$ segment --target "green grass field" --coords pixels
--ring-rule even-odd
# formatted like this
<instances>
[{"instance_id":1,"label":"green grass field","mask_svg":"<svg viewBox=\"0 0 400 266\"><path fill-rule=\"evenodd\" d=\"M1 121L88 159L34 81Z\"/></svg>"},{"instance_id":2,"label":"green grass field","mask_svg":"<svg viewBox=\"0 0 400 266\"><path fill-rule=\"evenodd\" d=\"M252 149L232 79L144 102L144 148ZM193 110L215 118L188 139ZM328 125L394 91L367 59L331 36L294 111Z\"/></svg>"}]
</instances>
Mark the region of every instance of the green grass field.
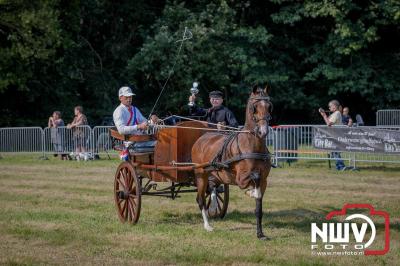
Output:
<instances>
[{"instance_id":1,"label":"green grass field","mask_svg":"<svg viewBox=\"0 0 400 266\"><path fill-rule=\"evenodd\" d=\"M227 216L222 220L210 221L215 231L208 234L202 227L202 219L195 200L195 194L185 194L176 200L154 197L143 197L141 217L138 224L134 226L119 223L113 201L113 179L116 168L119 163L118 159L86 162L51 160L40 160L32 156L15 156L3 154L0 160L0 264L11 265L63 264L150 265L178 264L253 265L400 265L400 168L391 167L371 167L364 165L359 172L338 172L328 169L326 163L312 162L302 162L291 166L272 170L268 182L269 186L264 197L264 232L272 239L264 242L256 239L255 234L254 200L247 197L237 187L231 187L230 203ZM383 256L315 256L310 253L310 223L324 221L324 216L331 211L340 209L346 203L370 203L377 209L389 212L391 219L391 251ZM377 229L383 229L381 223Z\"/></svg>"}]
</instances>

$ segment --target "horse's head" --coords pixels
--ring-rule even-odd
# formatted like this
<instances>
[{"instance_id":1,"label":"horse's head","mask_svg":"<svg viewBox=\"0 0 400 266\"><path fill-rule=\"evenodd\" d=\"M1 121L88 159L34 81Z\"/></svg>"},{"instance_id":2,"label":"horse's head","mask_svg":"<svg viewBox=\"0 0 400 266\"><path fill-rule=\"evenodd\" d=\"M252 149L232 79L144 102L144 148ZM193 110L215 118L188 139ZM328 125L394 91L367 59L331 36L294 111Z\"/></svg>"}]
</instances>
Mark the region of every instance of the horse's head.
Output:
<instances>
[{"instance_id":1,"label":"horse's head","mask_svg":"<svg viewBox=\"0 0 400 266\"><path fill-rule=\"evenodd\" d=\"M269 97L267 93L267 88L263 88L258 85L254 85L253 89L248 102L247 109L246 123L250 130L253 130L256 136L260 138L264 138L268 134L268 130L269 122L272 119L271 114L273 107Z\"/></svg>"}]
</instances>

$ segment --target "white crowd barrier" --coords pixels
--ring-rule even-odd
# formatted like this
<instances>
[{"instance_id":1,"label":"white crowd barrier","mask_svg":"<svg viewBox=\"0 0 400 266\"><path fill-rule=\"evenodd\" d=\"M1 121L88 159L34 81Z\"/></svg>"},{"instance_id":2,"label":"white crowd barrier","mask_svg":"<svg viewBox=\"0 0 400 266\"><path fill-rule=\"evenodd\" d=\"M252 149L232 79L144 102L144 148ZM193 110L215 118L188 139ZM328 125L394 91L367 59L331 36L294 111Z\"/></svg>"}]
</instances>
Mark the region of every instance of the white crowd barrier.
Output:
<instances>
[{"instance_id":1,"label":"white crowd barrier","mask_svg":"<svg viewBox=\"0 0 400 266\"><path fill-rule=\"evenodd\" d=\"M119 155L112 148L113 141L109 134L109 126L98 126L91 128L88 126L81 126L73 129L69 129L65 127L53 128L28 127L4 128L0 128L0 153L40 153L44 155L55 154L66 154L84 152L94 155ZM266 143L273 156L274 163L279 164L282 162L294 162L298 160L317 160L332 161L336 159L331 157L331 152L317 149L313 145L313 128L318 127L325 127L321 125L283 125L272 128L269 128L269 132ZM340 151L342 159L349 165L354 165L358 162L383 163L400 163L400 155L382 153L356 152ZM391 126L370 127L376 129L381 129L400 130L400 126L397 127Z\"/></svg>"},{"instance_id":2,"label":"white crowd barrier","mask_svg":"<svg viewBox=\"0 0 400 266\"><path fill-rule=\"evenodd\" d=\"M274 127L273 134L273 149L275 161L278 164L285 161L289 163L299 160L327 160L334 161L337 160L330 155L332 155L330 151L322 150L318 149L313 146L314 133L313 128L318 127L327 127L323 125L283 125L281 126ZM385 153L359 152L350 152L343 150L340 153L342 160L347 161L349 166L354 166L355 168L357 162L384 163L400 163L400 155ZM400 127L358 127L365 129L371 128L374 129L379 129L400 130Z\"/></svg>"},{"instance_id":3,"label":"white crowd barrier","mask_svg":"<svg viewBox=\"0 0 400 266\"><path fill-rule=\"evenodd\" d=\"M400 110L398 109L389 109L385 110L378 110L376 113L376 125L379 126L400 126Z\"/></svg>"},{"instance_id":4,"label":"white crowd barrier","mask_svg":"<svg viewBox=\"0 0 400 266\"><path fill-rule=\"evenodd\" d=\"M113 146L112 148L113 141L109 134L109 129L113 127L109 126L97 126L95 127L94 127L92 132L93 146L93 152L94 154L105 155L109 156L112 152L113 150Z\"/></svg>"},{"instance_id":5,"label":"white crowd barrier","mask_svg":"<svg viewBox=\"0 0 400 266\"><path fill-rule=\"evenodd\" d=\"M0 128L0 152L21 153L43 153L44 147L44 137L42 128L38 127L15 127L13 128Z\"/></svg>"}]
</instances>

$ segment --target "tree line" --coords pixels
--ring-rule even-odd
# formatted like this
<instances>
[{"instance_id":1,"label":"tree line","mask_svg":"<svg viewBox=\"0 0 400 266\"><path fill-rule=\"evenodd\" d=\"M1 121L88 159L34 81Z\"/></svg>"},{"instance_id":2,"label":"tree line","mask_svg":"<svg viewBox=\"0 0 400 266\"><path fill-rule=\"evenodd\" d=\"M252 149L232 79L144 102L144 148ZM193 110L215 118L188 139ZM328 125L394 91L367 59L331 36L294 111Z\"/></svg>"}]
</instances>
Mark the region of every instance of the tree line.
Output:
<instances>
[{"instance_id":1,"label":"tree line","mask_svg":"<svg viewBox=\"0 0 400 266\"><path fill-rule=\"evenodd\" d=\"M44 0L40 1L0 0L0 126L45 126L49 115L55 110L61 110L65 121L72 120L74 106L82 105L92 125L98 124L104 116L110 116L118 104L117 91L121 85L134 85L137 96L133 99L146 116L150 112L167 78L171 77L155 111L161 116L170 114L185 114L190 88L194 80L200 83L199 104L208 105L208 92L218 89L225 93L225 104L234 111L239 121L243 122L245 106L250 87L256 83L268 85L274 106L273 123L322 123L317 111L319 107L326 108L329 100L337 99L345 106L349 106L352 114L361 113L368 124L374 124L374 112L379 109L399 108L400 100L400 52L400 2L395 0L377 1L360 1L340 0L336 1L256 0L252 1L222 0L167 1L161 0L114 1L104 0ZM179 57L178 50L186 26L194 36L182 45Z\"/></svg>"}]
</instances>

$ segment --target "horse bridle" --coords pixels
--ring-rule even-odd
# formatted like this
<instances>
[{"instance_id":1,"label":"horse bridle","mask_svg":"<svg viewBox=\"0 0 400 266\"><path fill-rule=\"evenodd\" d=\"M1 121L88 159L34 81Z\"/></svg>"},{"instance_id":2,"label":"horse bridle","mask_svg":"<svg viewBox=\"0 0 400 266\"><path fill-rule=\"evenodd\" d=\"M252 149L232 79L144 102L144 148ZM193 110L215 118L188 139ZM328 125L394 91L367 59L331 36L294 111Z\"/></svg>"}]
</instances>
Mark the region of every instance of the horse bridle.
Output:
<instances>
[{"instance_id":1,"label":"horse bridle","mask_svg":"<svg viewBox=\"0 0 400 266\"><path fill-rule=\"evenodd\" d=\"M255 100L252 102L252 106L253 116L252 118L255 123L257 123L260 121L264 120L268 123L272 118L272 117L270 114L271 111L272 113L273 107L271 100L270 102L270 97L266 96L254 96L256 97L251 97L250 100ZM261 101L266 101L269 105L271 110L270 111L267 115L261 118L256 118L255 114L256 112L256 106L254 105Z\"/></svg>"}]
</instances>

